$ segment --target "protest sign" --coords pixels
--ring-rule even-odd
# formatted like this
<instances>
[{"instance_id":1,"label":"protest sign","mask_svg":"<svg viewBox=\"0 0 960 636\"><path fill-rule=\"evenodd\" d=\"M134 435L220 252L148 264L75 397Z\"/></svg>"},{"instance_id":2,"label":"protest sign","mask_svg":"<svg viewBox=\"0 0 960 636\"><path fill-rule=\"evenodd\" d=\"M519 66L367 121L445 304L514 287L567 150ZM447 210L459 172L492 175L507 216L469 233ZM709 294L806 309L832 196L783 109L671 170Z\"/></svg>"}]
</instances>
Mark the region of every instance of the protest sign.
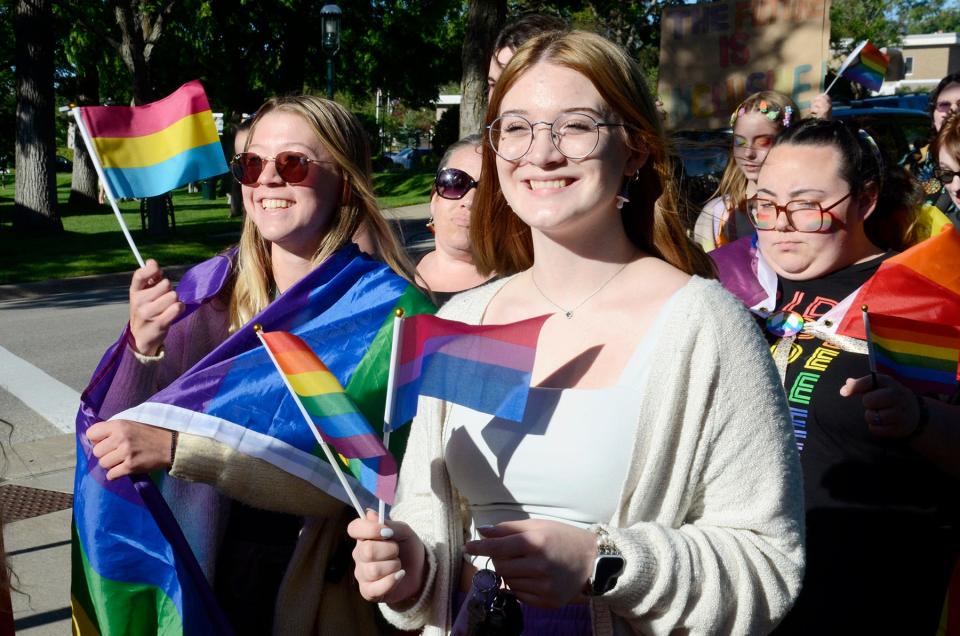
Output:
<instances>
[{"instance_id":1,"label":"protest sign","mask_svg":"<svg viewBox=\"0 0 960 636\"><path fill-rule=\"evenodd\" d=\"M661 24L660 69L658 92L668 116L668 125L673 128L692 129L718 128L728 124L730 114L746 96L762 90L776 90L792 97L802 109L808 108L813 97L822 92L828 54L830 29L829 16L829 0L726 0L714 3L670 6L664 9Z\"/></svg>"}]
</instances>

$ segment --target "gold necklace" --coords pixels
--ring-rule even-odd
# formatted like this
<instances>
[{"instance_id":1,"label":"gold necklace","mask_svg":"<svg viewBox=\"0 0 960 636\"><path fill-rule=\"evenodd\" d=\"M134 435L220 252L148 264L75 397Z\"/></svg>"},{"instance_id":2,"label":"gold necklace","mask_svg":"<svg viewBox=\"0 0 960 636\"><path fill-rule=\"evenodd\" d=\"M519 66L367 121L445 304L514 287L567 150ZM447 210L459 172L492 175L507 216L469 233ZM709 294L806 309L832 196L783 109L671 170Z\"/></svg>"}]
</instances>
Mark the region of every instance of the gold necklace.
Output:
<instances>
[{"instance_id":1,"label":"gold necklace","mask_svg":"<svg viewBox=\"0 0 960 636\"><path fill-rule=\"evenodd\" d=\"M532 267L530 271L531 280L535 288L546 301L561 311L567 319L572 319L575 311L581 307L601 291L629 265L632 260L625 263L594 291L573 307L569 309L564 308L555 302L544 293L537 283L534 276Z\"/></svg>"}]
</instances>

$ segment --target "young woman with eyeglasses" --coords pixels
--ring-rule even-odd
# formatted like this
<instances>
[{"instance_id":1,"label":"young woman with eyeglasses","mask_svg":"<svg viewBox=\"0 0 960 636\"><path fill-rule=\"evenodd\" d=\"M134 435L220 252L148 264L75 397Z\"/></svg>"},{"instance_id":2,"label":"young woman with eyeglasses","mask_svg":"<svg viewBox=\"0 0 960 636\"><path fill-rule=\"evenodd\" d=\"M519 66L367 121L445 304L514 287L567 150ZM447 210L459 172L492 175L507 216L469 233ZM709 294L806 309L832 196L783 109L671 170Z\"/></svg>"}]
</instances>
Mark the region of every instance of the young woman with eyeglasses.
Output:
<instances>
[{"instance_id":1,"label":"young woman with eyeglasses","mask_svg":"<svg viewBox=\"0 0 960 636\"><path fill-rule=\"evenodd\" d=\"M544 35L521 46L497 82L486 118L488 136L471 232L480 271L502 273L506 277L454 298L440 312L447 317L476 324L501 324L552 313L540 333L530 396L523 422L508 422L456 405L422 397L399 478L398 500L385 526L372 516L349 525L361 594L378 602L392 624L429 635L449 633L476 572L493 567L522 604L525 635L644 633L763 633L779 621L798 589L803 563L799 468L784 400L765 346L741 307L713 281L705 255L690 242L681 227L663 130L642 70L621 48L598 35L578 31Z\"/></svg>"},{"instance_id":2,"label":"young woman with eyeglasses","mask_svg":"<svg viewBox=\"0 0 960 636\"><path fill-rule=\"evenodd\" d=\"M412 269L377 207L372 190L369 151L364 130L355 116L334 102L310 96L272 98L256 112L243 150L231 161L231 173L240 184L246 216L237 250L230 255L233 270L218 296L178 323L174 321L185 310L175 290L153 259L134 273L130 289L129 337L116 381L111 385L100 415L106 417L141 403L171 383L315 269L325 264L370 260L351 241L363 227L381 259L403 278L412 280ZM164 468L175 478L215 485L203 510L181 510L178 517L205 572L229 621L238 634L303 633L379 633L376 615L356 593L350 577L336 559L349 559L344 527L353 509L300 479L240 450L209 438L119 419L93 424L87 434L109 479ZM312 318L301 314L291 328Z\"/></svg>"},{"instance_id":3,"label":"young woman with eyeglasses","mask_svg":"<svg viewBox=\"0 0 960 636\"><path fill-rule=\"evenodd\" d=\"M901 164L910 171L920 183L924 193L925 202L945 213L956 213L956 208L935 173L939 159L935 153L930 153L931 145L950 114L960 111L960 73L953 73L944 77L930 93L928 109L932 120L929 143L909 154L901 160Z\"/></svg>"},{"instance_id":4,"label":"young woman with eyeglasses","mask_svg":"<svg viewBox=\"0 0 960 636\"><path fill-rule=\"evenodd\" d=\"M776 135L800 117L799 107L791 98L776 91L762 91L749 96L735 109L730 118L733 141L726 167L717 190L705 205L696 222L693 233L694 239L706 252L754 232L743 207L746 200L755 193L757 176ZM832 105L829 95L817 95L810 106L813 116L827 119L831 117Z\"/></svg>"},{"instance_id":5,"label":"young woman with eyeglasses","mask_svg":"<svg viewBox=\"0 0 960 636\"><path fill-rule=\"evenodd\" d=\"M757 232L755 252L747 240L713 251L723 281L749 305L764 326L788 397L804 473L807 543L807 570L799 600L776 632L784 634L857 633L936 633L950 573L958 550L956 517L960 448L960 409L931 396L916 395L889 376L871 377L865 342L834 334L859 289L889 256L911 244L920 193L899 167L889 165L871 136L839 122L806 120L779 134L758 175L757 193L746 206ZM737 282L754 275L759 283L753 290Z\"/></svg>"},{"instance_id":6,"label":"young woman with eyeglasses","mask_svg":"<svg viewBox=\"0 0 960 636\"><path fill-rule=\"evenodd\" d=\"M417 264L417 278L432 293L440 306L458 292L478 286L491 278L493 274L481 275L474 265L470 239L470 227L473 204L481 166L480 150L483 139L478 135L470 135L451 145L440 160L438 173L435 178L430 205L431 214L429 225L435 236L435 249L424 255Z\"/></svg>"}]
</instances>

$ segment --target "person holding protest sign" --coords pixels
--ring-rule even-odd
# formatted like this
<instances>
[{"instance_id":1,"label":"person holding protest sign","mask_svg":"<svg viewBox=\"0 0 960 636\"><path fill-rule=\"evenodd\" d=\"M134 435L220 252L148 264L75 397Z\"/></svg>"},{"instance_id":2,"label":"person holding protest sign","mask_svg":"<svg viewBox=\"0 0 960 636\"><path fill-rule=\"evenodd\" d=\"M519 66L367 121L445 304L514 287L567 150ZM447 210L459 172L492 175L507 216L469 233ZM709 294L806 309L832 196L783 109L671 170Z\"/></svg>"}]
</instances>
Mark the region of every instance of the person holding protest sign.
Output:
<instances>
[{"instance_id":1,"label":"person holding protest sign","mask_svg":"<svg viewBox=\"0 0 960 636\"><path fill-rule=\"evenodd\" d=\"M486 117L488 135L472 232L479 271L500 271L509 277L453 298L440 314L473 324L504 324L549 314L537 341L531 392L520 424L421 396L390 521L380 525L373 514L349 525L361 594L378 602L392 624L431 635L449 633L473 582L493 567L522 605L523 634L704 633L759 633L770 630L793 602L803 569L801 489L787 410L767 350L741 307L712 280L708 262L682 231L664 133L643 72L624 50L597 34L575 31L542 35L521 47L498 80Z\"/></svg>"},{"instance_id":2,"label":"person holding protest sign","mask_svg":"<svg viewBox=\"0 0 960 636\"><path fill-rule=\"evenodd\" d=\"M868 346L861 306L868 303L878 331L884 313L909 309L911 298L886 282L870 287L884 272L881 265L915 242L920 193L903 169L889 163L871 136L842 122L810 119L795 124L778 135L758 175L757 194L747 202L747 211L757 231L756 248L747 237L711 252L724 283L748 305L765 327L790 405L804 473L807 543L807 570L797 603L777 630L777 634L936 633L950 574L958 552L957 528L960 437L956 428L960 407L947 405L940 395L914 392L901 380L876 372L876 341ZM913 317L922 332L951 317L935 313L949 298L945 286L936 296L922 299ZM860 320L860 335L853 335L847 324ZM757 280L753 290L745 281L746 271ZM906 341L889 345L905 352ZM931 245L932 238L910 251ZM915 294L925 288L914 281ZM955 377L956 362L947 377Z\"/></svg>"},{"instance_id":3,"label":"person holding protest sign","mask_svg":"<svg viewBox=\"0 0 960 636\"><path fill-rule=\"evenodd\" d=\"M733 133L733 145L718 189L704 207L695 224L694 239L706 252L754 232L744 212L744 202L755 193L757 176L764 159L777 133L791 125L800 115L798 106L791 98L775 91L763 91L749 96L732 113L730 123ZM829 120L832 110L832 103L828 95L822 94L815 97L810 108L812 116Z\"/></svg>"},{"instance_id":4,"label":"person holding protest sign","mask_svg":"<svg viewBox=\"0 0 960 636\"><path fill-rule=\"evenodd\" d=\"M203 493L203 509L183 506L177 518L236 633L378 634L376 613L356 595L349 573L349 547L344 529L354 510L309 481L274 462L308 428L298 414L288 422L280 404L287 391L252 332L252 321L268 329L312 333L313 325L325 325L318 354L335 370L362 367L378 329L389 321L397 298L407 298L413 270L378 210L372 190L369 149L363 127L353 115L335 102L311 96L271 98L255 115L242 151L234 156L230 169L242 188L245 217L239 247L227 255L227 273L218 292L179 322L185 305L153 259L134 273L130 291L130 323L117 349L118 368L98 413L103 420L85 431L108 481L161 468L180 479L214 485ZM170 395L171 425L158 415L144 423L110 417L146 401L156 410L168 404L159 396ZM386 371L364 389L382 413ZM380 262L361 253L352 241L362 227L374 245ZM212 417L209 405L216 402L235 414ZM185 483L169 478L163 482L175 492ZM420 293L412 292L425 308L430 305ZM271 450L266 454L255 450L258 443Z\"/></svg>"}]
</instances>

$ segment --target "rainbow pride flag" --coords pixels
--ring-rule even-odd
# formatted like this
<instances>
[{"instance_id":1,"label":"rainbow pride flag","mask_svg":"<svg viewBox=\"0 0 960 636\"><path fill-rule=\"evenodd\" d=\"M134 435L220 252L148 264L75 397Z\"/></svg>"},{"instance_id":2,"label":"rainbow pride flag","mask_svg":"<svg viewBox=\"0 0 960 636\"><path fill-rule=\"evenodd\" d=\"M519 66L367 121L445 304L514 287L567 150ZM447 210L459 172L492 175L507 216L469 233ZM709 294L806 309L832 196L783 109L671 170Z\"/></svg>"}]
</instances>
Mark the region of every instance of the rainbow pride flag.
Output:
<instances>
[{"instance_id":1,"label":"rainbow pride flag","mask_svg":"<svg viewBox=\"0 0 960 636\"><path fill-rule=\"evenodd\" d=\"M873 91L878 91L882 86L889 62L889 58L872 44L869 40L865 40L847 57L841 66L838 75L856 82Z\"/></svg>"},{"instance_id":2,"label":"rainbow pride flag","mask_svg":"<svg viewBox=\"0 0 960 636\"><path fill-rule=\"evenodd\" d=\"M365 489L388 504L392 504L395 496L398 465L333 374L301 338L286 332L264 332L261 336L300 402L312 418L322 438L335 449L350 471ZM373 461L364 463L368 459Z\"/></svg>"},{"instance_id":3,"label":"rainbow pride flag","mask_svg":"<svg viewBox=\"0 0 960 636\"><path fill-rule=\"evenodd\" d=\"M203 549L215 543L203 514L212 489L206 485L179 481L164 473L108 481L85 434L89 426L107 417L129 419L206 438L284 470L336 498L349 503L349 499L264 348L251 327L258 322L265 330L293 332L317 352L355 405L379 435L385 406L395 309L401 308L409 315L435 310L422 293L383 264L366 256L352 244L338 251L178 378L143 404L119 413L101 412L110 386L124 372L121 364L128 330L108 349L83 394L77 420L77 461L74 486L73 551L71 602L75 635L142 634L182 635L231 633L213 595L204 566L216 557ZM231 279L233 255L220 255L189 270L176 289L187 308L178 321L218 296ZM393 457L402 459L408 429L391 436L389 449ZM377 507L377 498L357 487L357 495L366 506Z\"/></svg>"},{"instance_id":4,"label":"rainbow pride flag","mask_svg":"<svg viewBox=\"0 0 960 636\"><path fill-rule=\"evenodd\" d=\"M896 378L904 385L920 393L952 394L957 387L960 376L960 326L956 325L921 322L899 317L869 312L869 339L877 370Z\"/></svg>"},{"instance_id":5,"label":"rainbow pride flag","mask_svg":"<svg viewBox=\"0 0 960 636\"><path fill-rule=\"evenodd\" d=\"M418 396L425 395L455 403L512 421L522 421L528 396L538 337L543 324L550 316L546 315L504 325L470 325L429 315L406 317L401 322L400 342L393 387L394 403L389 422L395 427L410 421L416 413Z\"/></svg>"},{"instance_id":6,"label":"rainbow pride flag","mask_svg":"<svg viewBox=\"0 0 960 636\"><path fill-rule=\"evenodd\" d=\"M79 108L82 121L103 171L107 185L115 197L142 198L161 195L186 183L225 173L228 169L209 103L201 83L195 80L185 84L166 98L141 106L92 106Z\"/></svg>"}]
</instances>

